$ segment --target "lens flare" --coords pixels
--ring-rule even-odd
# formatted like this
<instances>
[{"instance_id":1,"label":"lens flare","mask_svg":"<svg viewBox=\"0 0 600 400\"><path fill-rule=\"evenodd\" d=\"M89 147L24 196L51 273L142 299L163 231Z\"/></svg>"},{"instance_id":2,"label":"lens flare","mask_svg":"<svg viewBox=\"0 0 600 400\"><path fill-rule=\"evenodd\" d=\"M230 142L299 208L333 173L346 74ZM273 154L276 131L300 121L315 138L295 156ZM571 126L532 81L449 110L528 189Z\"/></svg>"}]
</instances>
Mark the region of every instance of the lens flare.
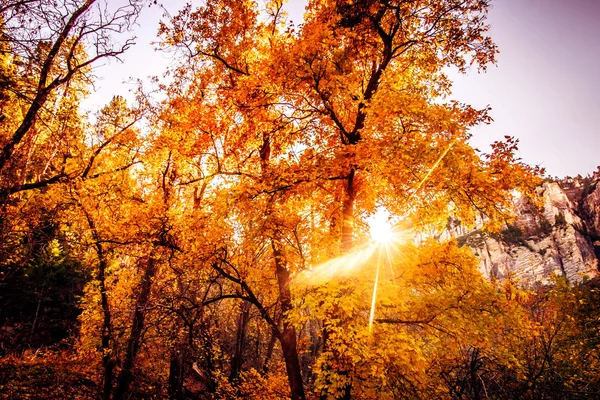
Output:
<instances>
[{"instance_id":1,"label":"lens flare","mask_svg":"<svg viewBox=\"0 0 600 400\"><path fill-rule=\"evenodd\" d=\"M308 284L318 284L324 281L347 277L353 275L375 255L375 274L369 314L368 331L370 336L374 326L377 302L379 281L384 278L380 276L388 264L392 275L392 280L396 281L393 256L398 256L398 245L409 240L414 235L412 223L408 220L402 221L396 217L393 224L389 221L392 219L388 211L381 207L367 220L372 241L363 247L331 260L305 271L296 278ZM429 178L458 140L454 139L439 157L409 196L404 201L400 209L408 208L406 204L410 204L413 197L418 194L422 186Z\"/></svg>"},{"instance_id":2,"label":"lens flare","mask_svg":"<svg viewBox=\"0 0 600 400\"><path fill-rule=\"evenodd\" d=\"M389 213L383 209L379 209L370 219L368 223L371 237L376 243L381 244L386 244L390 242L394 239L394 234L391 223L389 221Z\"/></svg>"},{"instance_id":3,"label":"lens flare","mask_svg":"<svg viewBox=\"0 0 600 400\"><path fill-rule=\"evenodd\" d=\"M372 256L375 250L375 246L371 245L366 247L360 248L352 252L330 260L324 263L304 271L301 275L296 278L299 282L318 284L336 279L346 278L355 274L357 270L363 266Z\"/></svg>"}]
</instances>

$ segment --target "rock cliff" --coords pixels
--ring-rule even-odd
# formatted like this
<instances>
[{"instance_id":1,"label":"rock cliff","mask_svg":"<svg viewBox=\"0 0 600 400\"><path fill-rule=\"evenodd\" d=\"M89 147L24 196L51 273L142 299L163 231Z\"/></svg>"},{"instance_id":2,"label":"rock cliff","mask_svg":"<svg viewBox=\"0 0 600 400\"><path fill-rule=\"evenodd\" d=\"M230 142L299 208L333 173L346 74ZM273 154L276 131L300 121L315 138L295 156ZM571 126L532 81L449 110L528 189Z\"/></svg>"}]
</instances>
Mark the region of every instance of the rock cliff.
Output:
<instances>
[{"instance_id":1,"label":"rock cliff","mask_svg":"<svg viewBox=\"0 0 600 400\"><path fill-rule=\"evenodd\" d=\"M527 283L539 282L548 283L554 274L563 275L572 283L578 283L600 275L598 264L600 255L600 168L593 175L586 177L568 178L561 180L547 180L538 189L538 198L536 202L516 195L514 202L516 219L499 234L486 233L478 230L467 232L458 224L449 224L450 234L458 238L459 244L471 247L480 260L480 269L487 278L504 278L511 275Z\"/></svg>"}]
</instances>

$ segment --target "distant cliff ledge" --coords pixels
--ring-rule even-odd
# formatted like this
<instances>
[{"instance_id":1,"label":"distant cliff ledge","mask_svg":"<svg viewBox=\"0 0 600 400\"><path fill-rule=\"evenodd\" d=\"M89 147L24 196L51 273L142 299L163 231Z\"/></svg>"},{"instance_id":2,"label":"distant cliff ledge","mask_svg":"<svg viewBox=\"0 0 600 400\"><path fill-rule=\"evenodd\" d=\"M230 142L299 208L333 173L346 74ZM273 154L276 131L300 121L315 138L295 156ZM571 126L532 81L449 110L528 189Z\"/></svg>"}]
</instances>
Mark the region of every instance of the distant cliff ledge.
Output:
<instances>
[{"instance_id":1,"label":"distant cliff ledge","mask_svg":"<svg viewBox=\"0 0 600 400\"><path fill-rule=\"evenodd\" d=\"M485 277L502 279L511 275L526 283L548 283L553 274L564 275L571 283L577 283L600 276L599 268L600 248L600 168L590 176L586 177L567 178L560 180L546 180L538 189L540 207L536 207L529 199L518 197L514 199L516 219L505 230L498 234L485 233L479 230L467 231L457 223L449 223L449 233L458 239L459 244L471 247L480 260L480 268Z\"/></svg>"}]
</instances>

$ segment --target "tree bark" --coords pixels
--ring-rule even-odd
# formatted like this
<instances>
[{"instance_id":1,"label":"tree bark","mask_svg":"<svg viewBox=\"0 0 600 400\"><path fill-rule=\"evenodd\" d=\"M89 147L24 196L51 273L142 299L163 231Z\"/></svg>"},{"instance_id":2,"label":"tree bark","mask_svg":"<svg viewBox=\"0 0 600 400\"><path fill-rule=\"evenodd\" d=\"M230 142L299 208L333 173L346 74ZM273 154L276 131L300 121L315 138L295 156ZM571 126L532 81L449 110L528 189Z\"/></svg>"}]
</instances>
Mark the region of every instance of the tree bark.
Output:
<instances>
[{"instance_id":1,"label":"tree bark","mask_svg":"<svg viewBox=\"0 0 600 400\"><path fill-rule=\"evenodd\" d=\"M101 298L101 303L103 314L103 321L101 338L102 362L104 372L103 381L102 400L109 400L112 386L114 363L110 350L110 342L112 335L112 329L111 316L105 284L105 272L107 268L107 263L103 253L102 246L97 242L98 255L100 259L98 274L97 278L99 282L99 287Z\"/></svg>"},{"instance_id":2,"label":"tree bark","mask_svg":"<svg viewBox=\"0 0 600 400\"><path fill-rule=\"evenodd\" d=\"M129 337L127 343L125 357L121 373L120 373L115 394L113 400L122 400L127 392L132 378L133 369L140 346L141 338L145 323L146 312L146 308L150 294L152 285L152 281L157 269L157 261L150 256L147 261L146 269L142 280L140 290L138 294Z\"/></svg>"},{"instance_id":3,"label":"tree bark","mask_svg":"<svg viewBox=\"0 0 600 400\"><path fill-rule=\"evenodd\" d=\"M264 362L262 370L263 376L267 374L269 370L269 363L271 359L273 352L275 343L277 339L275 332L272 332L271 337L268 344Z\"/></svg>"},{"instance_id":4,"label":"tree bark","mask_svg":"<svg viewBox=\"0 0 600 400\"><path fill-rule=\"evenodd\" d=\"M96 278L98 280L103 318L101 334L101 344L103 372L102 393L102 400L109 400L112 388L113 372L115 363L111 354L110 343L113 334L112 329L112 317L108 300L106 285L106 271L108 267L105 251L101 243L99 235L94 221L87 211L82 207L95 242L95 248L98 259L98 270Z\"/></svg>"},{"instance_id":5,"label":"tree bark","mask_svg":"<svg viewBox=\"0 0 600 400\"><path fill-rule=\"evenodd\" d=\"M274 238L271 242L275 261L277 281L278 280L280 302L283 315L283 330L280 339L283 356L285 361L292 400L304 400L305 396L302 377L296 343L296 332L294 326L287 321L287 313L292 309L291 294L289 287L290 279L290 274L285 264L285 260L280 245L278 238Z\"/></svg>"},{"instance_id":6,"label":"tree bark","mask_svg":"<svg viewBox=\"0 0 600 400\"><path fill-rule=\"evenodd\" d=\"M182 345L176 347L171 350L168 385L169 384L168 390L169 398L171 400L180 400L184 398L183 381L184 383L184 366L183 362L184 358L184 349Z\"/></svg>"},{"instance_id":7,"label":"tree bark","mask_svg":"<svg viewBox=\"0 0 600 400\"><path fill-rule=\"evenodd\" d=\"M342 253L349 252L352 248L353 245L354 219L355 185L354 187L355 179L355 170L353 166L345 183L345 196L342 207L342 218L341 249Z\"/></svg>"},{"instance_id":8,"label":"tree bark","mask_svg":"<svg viewBox=\"0 0 600 400\"><path fill-rule=\"evenodd\" d=\"M241 310L238 318L238 322L236 340L236 346L234 355L231 361L231 366L229 380L231 382L237 381L243 364L243 354L245 346L246 329L249 315L249 312L251 304L244 301L241 305Z\"/></svg>"}]
</instances>

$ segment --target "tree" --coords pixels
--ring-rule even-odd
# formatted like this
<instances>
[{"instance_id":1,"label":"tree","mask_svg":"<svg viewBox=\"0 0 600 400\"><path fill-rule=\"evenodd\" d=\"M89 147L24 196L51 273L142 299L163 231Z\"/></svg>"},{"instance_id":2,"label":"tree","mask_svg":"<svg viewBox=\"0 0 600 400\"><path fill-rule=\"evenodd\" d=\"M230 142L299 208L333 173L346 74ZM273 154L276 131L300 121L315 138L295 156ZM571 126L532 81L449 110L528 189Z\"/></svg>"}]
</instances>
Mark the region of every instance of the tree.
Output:
<instances>
[{"instance_id":1,"label":"tree","mask_svg":"<svg viewBox=\"0 0 600 400\"><path fill-rule=\"evenodd\" d=\"M45 212L63 211L71 206L64 204L64 192L49 190L49 186L62 183L72 183L78 178L87 180L130 167L137 162L137 142L131 135L131 126L139 119L135 116L129 120L133 113L113 121L100 120L96 127L90 128L85 117L80 114L79 105L92 79L91 68L103 59L118 57L134 43L130 38L119 44L119 36L126 33L141 7L141 2L135 0L114 11L97 1L74 2L66 1L27 0L23 1L4 1L0 7L0 35L2 39L2 63L0 83L1 98L0 137L0 253L4 259L13 258L18 252L18 244L31 233L27 225ZM10 267L2 265L2 281L11 273L7 269L24 272L21 260ZM116 163L98 164L109 159L100 152L129 149L129 155L120 150L113 154ZM65 221L56 220L56 224L59 228ZM112 131L105 126L112 124Z\"/></svg>"},{"instance_id":2,"label":"tree","mask_svg":"<svg viewBox=\"0 0 600 400\"><path fill-rule=\"evenodd\" d=\"M77 245L68 240L60 219L55 213L62 213L61 206L51 210L41 208L39 218L31 217L25 222L29 231L27 235L11 240L12 251L6 253L0 264L0 287L2 288L0 296L0 321L2 325L0 332L0 355L20 353L26 349L47 346L66 345L77 331L78 301L88 274L79 259L81 254Z\"/></svg>"},{"instance_id":3,"label":"tree","mask_svg":"<svg viewBox=\"0 0 600 400\"><path fill-rule=\"evenodd\" d=\"M134 43L130 38L119 44L115 42L115 36L126 32L134 21L143 2L136 0L112 11L96 0L55 2L46 0L4 1L0 9L2 14L0 29L5 49L11 56L5 63L12 64L9 70L13 75L3 79L3 91L11 94L11 99L19 104L19 111L4 127L0 142L0 191L3 197L19 191L42 187L78 176L82 172L69 169L69 160L72 156L70 146L72 141L79 139L76 124L67 124L62 117L64 112L77 114L77 101L86 84L91 83L90 68L102 59L118 57ZM37 151L45 152L46 166L31 172L30 159ZM29 146L23 146L25 140L29 141Z\"/></svg>"},{"instance_id":4,"label":"tree","mask_svg":"<svg viewBox=\"0 0 600 400\"><path fill-rule=\"evenodd\" d=\"M180 186L199 185L202 193L230 188L228 198L234 200L226 214L237 233L212 267L238 287L238 296L256 306L267 323L279 331L279 324L260 298L273 296L270 288L262 285L249 286L253 276L265 277L266 271L275 275L278 307L285 315L291 312L292 277L310 264L339 253L330 246L318 247L318 234L339 241L342 253L350 251L356 238L357 217L372 212L377 205L384 205L397 215L410 216L423 225L445 221L450 212L469 226L480 214L492 221L507 210L508 190L531 184L536 173L513 158L514 143L499 144L485 161L467 143L469 127L489 121L487 110L477 111L463 104L443 101L451 88L443 69L451 65L464 72L470 62L482 68L494 59L496 48L486 34L485 14L489 5L487 1L363 1L359 2L311 1L301 30L286 26L281 14L281 2L268 2L262 10L249 2L211 1L195 10L188 6L161 28L166 44L183 50L183 63L173 71L178 82L169 88L160 141L171 150ZM284 351L292 398L304 398L303 385L298 373L297 350ZM260 266L249 255L260 248ZM276 335L284 348L288 346L282 336ZM284 317L282 332L290 328Z\"/></svg>"},{"instance_id":5,"label":"tree","mask_svg":"<svg viewBox=\"0 0 600 400\"><path fill-rule=\"evenodd\" d=\"M140 3L135 2L107 19L99 19L94 0L50 12L47 21L58 21L58 27L31 31L17 27L16 18L38 17L48 2L30 0L6 7L4 28L15 51L0 60L1 88L27 87L34 95L17 107L18 91L6 89L0 93L1 112L16 116L0 121L4 139L1 188L5 201L1 216L2 252L27 236L26 221L41 221L41 210L60 210L54 216L66 239L91 274L81 306L79 352L97 370L101 398L184 397L188 391L223 398L259 396L278 398L447 398L505 392L523 393L525 348L541 337L536 322L526 314L526 294L509 282L503 286L483 281L473 255L452 242L406 240L395 249L372 245L367 236L366 218L380 205L405 221L404 236L445 225L450 215L466 226L499 227L507 215L511 189L528 191L537 182L536 171L515 158L517 141L511 138L494 144L490 155L481 155L468 145L469 127L489 121L488 112L447 100L451 87L444 68L484 67L495 58L496 48L486 34L487 1L316 0L309 2L304 24L299 29L287 23L279 0L262 2L211 0L194 9L190 4L160 28L165 47L180 50L171 85L159 85L162 100L131 108L118 96L99 112L93 127L77 112L78 96L86 83L87 63L125 50L129 43L114 48L93 32L131 21ZM55 35L26 52L27 35ZM81 45L90 35L100 40L99 54ZM329 268L342 265L351 274L336 276ZM148 128L141 133L134 125L145 116ZM370 328L371 303L378 309ZM532 376L539 370L537 361L530 363ZM16 253L14 265L22 265L22 253ZM31 65L31 82L22 74ZM382 277L373 282L374 268Z\"/></svg>"},{"instance_id":6,"label":"tree","mask_svg":"<svg viewBox=\"0 0 600 400\"><path fill-rule=\"evenodd\" d=\"M368 399L419 398L464 398L455 394L460 385L456 366L464 354L482 354L497 361L498 365L507 366L516 352L506 337L516 331L530 338L535 328L530 324L516 295L510 296L485 280L477 269L477 261L469 250L457 248L456 243L441 243L431 240L417 246L408 243L377 251L369 258L348 272L349 278L321 283L318 269L305 283L314 288L308 292L294 316L294 322L304 325L312 318L322 319L328 330L328 345L319 356L314 370L316 374L315 389L324 398L339 398L347 396ZM381 264L377 303L378 311L373 330L369 331L368 321L373 289L373 264ZM477 378L473 383L477 386L481 382ZM444 382L455 378L452 384Z\"/></svg>"}]
</instances>

